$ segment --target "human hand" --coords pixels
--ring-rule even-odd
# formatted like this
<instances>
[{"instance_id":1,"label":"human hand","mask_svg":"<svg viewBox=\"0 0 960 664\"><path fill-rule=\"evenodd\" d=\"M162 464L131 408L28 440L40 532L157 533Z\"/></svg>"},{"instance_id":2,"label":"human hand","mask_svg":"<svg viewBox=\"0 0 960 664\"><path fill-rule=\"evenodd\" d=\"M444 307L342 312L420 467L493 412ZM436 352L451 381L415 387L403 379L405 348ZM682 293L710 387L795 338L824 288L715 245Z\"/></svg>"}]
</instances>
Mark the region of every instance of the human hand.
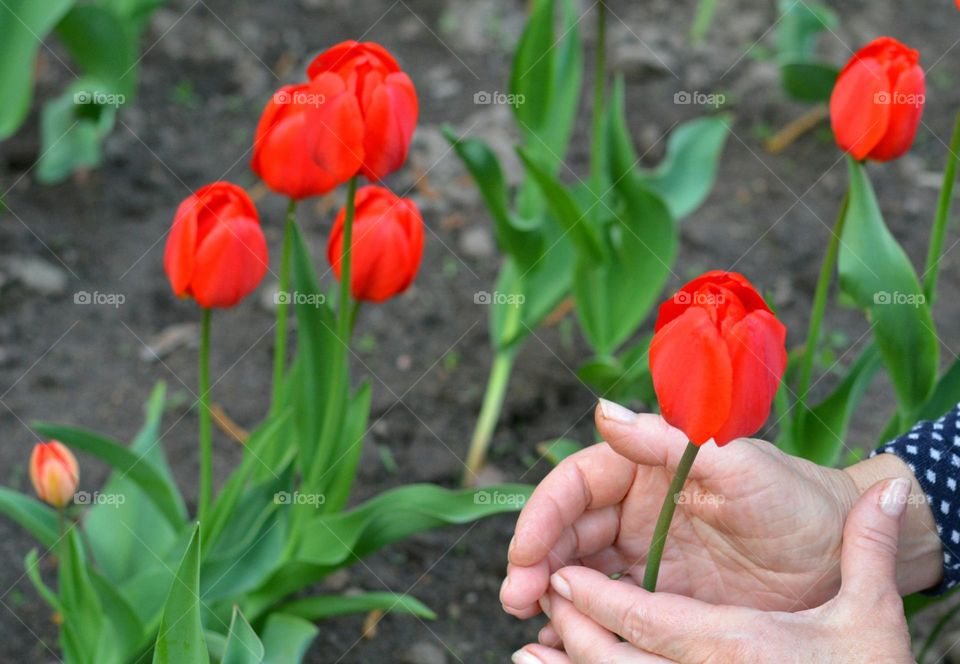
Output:
<instances>
[{"instance_id":1,"label":"human hand","mask_svg":"<svg viewBox=\"0 0 960 664\"><path fill-rule=\"evenodd\" d=\"M710 443L700 449L670 528L657 589L716 603L720 602L769 610L798 610L818 606L833 597L840 586L839 557L844 520L861 492L880 478L910 473L893 455L882 455L844 471L822 467L784 453L765 441L739 439L720 449ZM539 485L519 516L500 599L506 611L523 619L539 613L538 599L546 592L550 573L566 565L583 565L608 575L616 573L641 577L656 517L686 442L684 435L656 415L634 413L604 401L596 412L596 425L606 441L564 459ZM939 540L920 488L914 480L917 507L912 507L902 549L901 591L912 592L936 584L942 571Z\"/></svg>"},{"instance_id":2,"label":"human hand","mask_svg":"<svg viewBox=\"0 0 960 664\"><path fill-rule=\"evenodd\" d=\"M849 515L843 534L841 593L821 607L796 613L768 612L737 606L716 606L687 597L660 592L650 593L629 582L615 581L594 570L582 567L567 567L551 576L551 589L540 602L552 623L540 633L541 644L530 644L513 655L515 664L572 664L681 662L686 663L769 662L913 663L908 629L896 580L896 555L901 522L911 490L911 481L904 477L877 483L865 493Z\"/></svg>"}]
</instances>

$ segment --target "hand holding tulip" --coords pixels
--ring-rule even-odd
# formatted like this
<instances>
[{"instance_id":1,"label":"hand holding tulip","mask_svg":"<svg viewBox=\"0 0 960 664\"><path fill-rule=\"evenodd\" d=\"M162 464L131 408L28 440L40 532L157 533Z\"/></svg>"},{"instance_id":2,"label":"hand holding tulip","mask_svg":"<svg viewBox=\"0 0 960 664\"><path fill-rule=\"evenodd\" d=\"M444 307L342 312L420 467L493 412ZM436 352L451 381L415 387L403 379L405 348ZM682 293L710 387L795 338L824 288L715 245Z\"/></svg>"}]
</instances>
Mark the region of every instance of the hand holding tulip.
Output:
<instances>
[{"instance_id":1,"label":"hand holding tulip","mask_svg":"<svg viewBox=\"0 0 960 664\"><path fill-rule=\"evenodd\" d=\"M877 483L866 492L851 512L844 529L842 559L843 584L838 597L818 608L797 613L767 612L736 606L716 606L678 595L647 592L627 582L612 580L598 572L580 567L565 568L551 577L551 589L540 602L553 623L540 634L543 645L530 645L514 654L516 664L587 664L603 662L746 662L801 661L829 662L913 662L908 629L896 580L896 556L901 523L911 489L911 479L897 478Z\"/></svg>"}]
</instances>

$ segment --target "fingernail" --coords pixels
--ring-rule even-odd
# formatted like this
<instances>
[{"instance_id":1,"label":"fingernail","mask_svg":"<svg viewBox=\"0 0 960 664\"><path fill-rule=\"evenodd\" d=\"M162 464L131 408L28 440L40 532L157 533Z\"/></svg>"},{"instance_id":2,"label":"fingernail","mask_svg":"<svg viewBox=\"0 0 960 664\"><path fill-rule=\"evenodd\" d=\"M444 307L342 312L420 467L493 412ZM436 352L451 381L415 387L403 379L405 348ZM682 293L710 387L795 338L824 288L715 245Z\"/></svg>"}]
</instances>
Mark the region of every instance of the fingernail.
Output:
<instances>
[{"instance_id":1,"label":"fingernail","mask_svg":"<svg viewBox=\"0 0 960 664\"><path fill-rule=\"evenodd\" d=\"M905 510L907 506L907 498L909 494L911 486L910 480L903 478L898 478L890 480L880 496L879 505L883 512L892 517L899 517Z\"/></svg>"},{"instance_id":2,"label":"fingernail","mask_svg":"<svg viewBox=\"0 0 960 664\"><path fill-rule=\"evenodd\" d=\"M539 603L541 608L545 614L549 617L550 615L550 600L546 594L540 598Z\"/></svg>"},{"instance_id":3,"label":"fingernail","mask_svg":"<svg viewBox=\"0 0 960 664\"><path fill-rule=\"evenodd\" d=\"M514 664L543 664L542 660L530 653L524 650L517 650L512 656L510 661Z\"/></svg>"},{"instance_id":4,"label":"fingernail","mask_svg":"<svg viewBox=\"0 0 960 664\"><path fill-rule=\"evenodd\" d=\"M630 424L635 420L637 415L632 411L617 403L601 398L599 401L602 415L606 419L623 424Z\"/></svg>"},{"instance_id":5,"label":"fingernail","mask_svg":"<svg viewBox=\"0 0 960 664\"><path fill-rule=\"evenodd\" d=\"M499 596L502 600L504 592L506 591L509 586L511 580L509 576L507 576L502 583L499 593Z\"/></svg>"},{"instance_id":6,"label":"fingernail","mask_svg":"<svg viewBox=\"0 0 960 664\"><path fill-rule=\"evenodd\" d=\"M550 582L552 587L559 595L568 600L572 600L572 592L569 583L558 573L554 573L551 577Z\"/></svg>"}]
</instances>

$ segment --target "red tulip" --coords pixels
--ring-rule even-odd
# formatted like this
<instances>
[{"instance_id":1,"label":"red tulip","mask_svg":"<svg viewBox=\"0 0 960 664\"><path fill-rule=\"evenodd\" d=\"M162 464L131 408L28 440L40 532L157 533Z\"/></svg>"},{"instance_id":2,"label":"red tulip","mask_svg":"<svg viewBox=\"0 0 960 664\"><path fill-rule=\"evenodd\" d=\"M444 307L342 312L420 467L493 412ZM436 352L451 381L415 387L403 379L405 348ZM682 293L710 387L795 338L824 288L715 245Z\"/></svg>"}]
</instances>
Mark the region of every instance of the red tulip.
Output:
<instances>
[{"instance_id":1,"label":"red tulip","mask_svg":"<svg viewBox=\"0 0 960 664\"><path fill-rule=\"evenodd\" d=\"M377 181L399 168L405 162L418 116L418 100L412 81L386 49L373 42L345 41L329 49L315 58L307 70L311 83L311 91L322 101L311 111L308 122L307 144L312 147L314 161L341 183L359 172L372 181Z\"/></svg>"},{"instance_id":2,"label":"red tulip","mask_svg":"<svg viewBox=\"0 0 960 664\"><path fill-rule=\"evenodd\" d=\"M29 475L34 488L40 499L57 508L61 508L70 503L77 489L79 477L79 471L76 459L69 449L56 440L45 443L40 443L35 446L32 452L29 465Z\"/></svg>"},{"instance_id":3,"label":"red tulip","mask_svg":"<svg viewBox=\"0 0 960 664\"><path fill-rule=\"evenodd\" d=\"M752 435L765 423L787 361L785 345L786 329L775 317L755 289L741 274L713 270L686 284L672 298L661 305L649 354L652 377L663 417L673 426L683 431L692 443L700 446L712 438L719 447L736 438Z\"/></svg>"},{"instance_id":4,"label":"red tulip","mask_svg":"<svg viewBox=\"0 0 960 664\"><path fill-rule=\"evenodd\" d=\"M840 148L859 160L867 159L887 161L903 155L911 146L923 111L925 92L925 75L919 64L919 53L890 37L880 37L859 50L841 70L832 93L830 104L831 123L836 141Z\"/></svg>"},{"instance_id":5,"label":"red tulip","mask_svg":"<svg viewBox=\"0 0 960 664\"><path fill-rule=\"evenodd\" d=\"M201 188L182 202L176 212L164 255L164 268L175 294L182 297L191 296L204 308L233 306L257 287L268 268L268 250L260 225L257 211L252 201L243 189L231 183L218 181Z\"/></svg>"},{"instance_id":6,"label":"red tulip","mask_svg":"<svg viewBox=\"0 0 960 664\"><path fill-rule=\"evenodd\" d=\"M297 200L319 195L329 192L342 182L314 162L305 140L305 134L309 110L318 104L320 98L310 91L310 83L282 86L274 94L262 113L255 135L251 168L266 184L271 190Z\"/></svg>"},{"instance_id":7,"label":"red tulip","mask_svg":"<svg viewBox=\"0 0 960 664\"><path fill-rule=\"evenodd\" d=\"M418 209L411 200L398 197L386 188L371 185L360 188L356 196L356 212L352 232L351 253L351 294L358 300L381 302L406 290L415 278L421 260L424 238L423 223ZM341 209L335 221L328 244L328 258L338 279L341 271L340 264L342 253L345 210Z\"/></svg>"}]
</instances>

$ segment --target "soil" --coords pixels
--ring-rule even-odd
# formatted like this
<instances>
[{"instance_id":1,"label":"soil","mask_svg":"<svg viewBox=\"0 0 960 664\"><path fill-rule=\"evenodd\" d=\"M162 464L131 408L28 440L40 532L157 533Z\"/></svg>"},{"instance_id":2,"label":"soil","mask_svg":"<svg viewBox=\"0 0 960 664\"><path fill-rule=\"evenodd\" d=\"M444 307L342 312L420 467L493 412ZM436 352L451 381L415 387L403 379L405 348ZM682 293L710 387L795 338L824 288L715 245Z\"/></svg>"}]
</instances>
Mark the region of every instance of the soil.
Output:
<instances>
[{"instance_id":1,"label":"soil","mask_svg":"<svg viewBox=\"0 0 960 664\"><path fill-rule=\"evenodd\" d=\"M0 483L29 492L25 462L37 438L29 423L41 419L76 424L128 440L140 423L142 405L156 381L167 381L172 397L163 444L189 501L195 500L195 415L186 408L196 382L196 350L187 345L152 363L141 356L146 343L171 326L198 320L197 308L172 297L161 268L163 241L175 207L192 189L224 177L258 191L248 166L250 142L260 110L274 87L300 78L312 53L347 37L378 40L396 53L419 87L422 117L409 167L391 183L420 202L428 229L424 263L416 285L404 297L361 311L353 376L374 383L372 423L353 501L360 501L390 487L417 481L456 485L490 362L485 307L474 303L474 293L490 289L500 260L491 247L490 221L465 174L438 134L441 122L489 139L506 155L512 135L506 108L474 104L475 92L505 91L511 46L522 27L526 3L519 0L307 0L276 2L173 0L155 14L144 37L140 92L106 142L104 166L52 188L36 183L31 169L39 150L36 111L18 135L0 146L0 190L7 207L0 224L0 275L10 255L33 257L66 281L51 288L0 277ZM686 36L696 2L611 0L611 68L626 74L630 127L648 165L661 158L665 136L675 123L714 109L673 103L676 91L723 93L735 118L716 188L705 205L684 223L676 283L708 268L735 268L771 293L794 343L801 342L819 262L846 180L844 161L823 124L776 157L764 151L762 139L809 109L786 98L779 86L772 50L773 3L739 0L723 2L704 44L690 47ZM408 590L437 610L438 620L426 623L407 616L386 616L372 639L361 639L362 615L326 621L307 660L311 662L501 662L536 635L542 621L519 622L501 612L497 597L514 517L503 517L413 537L328 580L327 590ZM945 0L910 3L857 0L837 6L842 25L822 40L822 55L838 63L877 34L891 34L920 49L928 74L927 108L910 156L870 170L889 225L917 265L922 265L953 113L960 103L954 76L957 11ZM536 482L550 469L535 450L536 442L562 436L591 441L594 395L574 374L589 352L571 318L532 337L518 359L491 459L508 481ZM255 298L214 318L214 400L247 428L264 416L272 352L272 312ZM36 543L13 523L0 519L0 661L57 661L56 629L49 611L22 574L22 559ZM960 350L958 232L949 231L936 312L945 365ZM878 381L854 419L849 447L873 447L892 400L888 384ZM305 204L298 215L323 271L326 234L338 199ZM72 79L58 45L51 43L38 68L38 97L48 100ZM859 312L831 307L828 331L850 343L862 339L867 326ZM278 257L284 200L266 194L258 200L272 252ZM570 156L571 179L586 172L588 100ZM215 467L221 479L238 460L238 447L218 430ZM106 477L106 467L83 457L82 489L95 490ZM125 296L121 306L75 303L76 292ZM581 1L588 50L594 16ZM828 374L817 388L825 391L836 378Z\"/></svg>"}]
</instances>

